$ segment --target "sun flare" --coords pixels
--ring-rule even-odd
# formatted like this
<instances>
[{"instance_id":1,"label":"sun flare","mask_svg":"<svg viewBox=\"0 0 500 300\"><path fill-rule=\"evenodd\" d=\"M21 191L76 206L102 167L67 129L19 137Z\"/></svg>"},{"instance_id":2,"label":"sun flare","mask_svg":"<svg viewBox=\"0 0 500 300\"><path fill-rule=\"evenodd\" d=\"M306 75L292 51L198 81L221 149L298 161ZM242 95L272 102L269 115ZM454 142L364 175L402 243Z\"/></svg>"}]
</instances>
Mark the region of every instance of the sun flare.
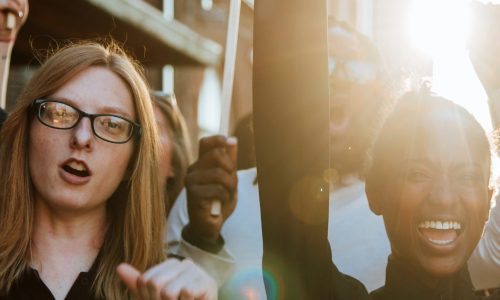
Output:
<instances>
[{"instance_id":1,"label":"sun flare","mask_svg":"<svg viewBox=\"0 0 500 300\"><path fill-rule=\"evenodd\" d=\"M413 0L409 20L410 32L414 45L418 48L432 56L438 55L458 47L464 48L470 26L470 21L467 0Z\"/></svg>"},{"instance_id":2,"label":"sun flare","mask_svg":"<svg viewBox=\"0 0 500 300\"><path fill-rule=\"evenodd\" d=\"M409 33L414 46L430 56L433 62L433 90L439 94L461 105L474 115L486 131L490 132L492 128L486 94L479 80L469 59L466 44L471 26L468 0L413 0L409 18Z\"/></svg>"}]
</instances>

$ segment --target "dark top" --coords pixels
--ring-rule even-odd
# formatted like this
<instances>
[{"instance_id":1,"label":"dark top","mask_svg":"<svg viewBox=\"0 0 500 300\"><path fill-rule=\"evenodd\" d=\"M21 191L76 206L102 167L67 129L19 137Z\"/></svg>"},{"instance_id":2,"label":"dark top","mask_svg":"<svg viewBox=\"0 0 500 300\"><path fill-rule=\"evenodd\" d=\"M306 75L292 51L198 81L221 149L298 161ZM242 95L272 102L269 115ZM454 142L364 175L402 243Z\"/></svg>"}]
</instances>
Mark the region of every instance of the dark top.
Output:
<instances>
[{"instance_id":1,"label":"dark top","mask_svg":"<svg viewBox=\"0 0 500 300\"><path fill-rule=\"evenodd\" d=\"M29 268L16 284L14 285L7 297L0 297L0 300L14 299L19 300L29 300L33 299L46 300L53 300L55 299L48 287L44 283L35 269ZM65 298L67 300L90 300L97 299L91 293L91 287L96 274L97 264L98 259L97 258L88 272L81 272L75 281Z\"/></svg>"},{"instance_id":2,"label":"dark top","mask_svg":"<svg viewBox=\"0 0 500 300\"><path fill-rule=\"evenodd\" d=\"M409 269L403 266L389 257L388 264L386 270L386 285L372 292L371 295L374 300L438 300L463 300L494 299L478 296L474 294L473 287L467 267L465 267L449 279L443 280L436 289L430 289L417 282L414 276Z\"/></svg>"},{"instance_id":3,"label":"dark top","mask_svg":"<svg viewBox=\"0 0 500 300\"><path fill-rule=\"evenodd\" d=\"M371 299L366 289L362 283L356 279L342 273L333 264L332 269L332 274L330 286L330 300L369 300Z\"/></svg>"},{"instance_id":4,"label":"dark top","mask_svg":"<svg viewBox=\"0 0 500 300\"><path fill-rule=\"evenodd\" d=\"M8 115L1 107L0 110L0 128L1 128L3 123L6 119Z\"/></svg>"}]
</instances>

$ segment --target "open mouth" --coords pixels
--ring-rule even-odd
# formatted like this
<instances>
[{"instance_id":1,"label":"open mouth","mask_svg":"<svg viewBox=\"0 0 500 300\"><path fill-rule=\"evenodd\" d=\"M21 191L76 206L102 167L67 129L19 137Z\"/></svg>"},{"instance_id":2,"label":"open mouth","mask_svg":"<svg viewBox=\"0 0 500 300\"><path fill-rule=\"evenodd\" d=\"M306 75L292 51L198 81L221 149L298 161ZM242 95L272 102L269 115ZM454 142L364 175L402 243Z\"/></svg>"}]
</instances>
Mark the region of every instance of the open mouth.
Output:
<instances>
[{"instance_id":1,"label":"open mouth","mask_svg":"<svg viewBox=\"0 0 500 300\"><path fill-rule=\"evenodd\" d=\"M90 176L90 173L85 165L85 164L76 161L72 161L62 166L63 170L73 175L80 177L86 177Z\"/></svg>"},{"instance_id":2,"label":"open mouth","mask_svg":"<svg viewBox=\"0 0 500 300\"><path fill-rule=\"evenodd\" d=\"M418 223L418 230L427 241L431 244L437 246L444 246L449 245L455 242L460 235L462 231L463 226L461 222L453 220L452 221L434 220L426 220Z\"/></svg>"},{"instance_id":3,"label":"open mouth","mask_svg":"<svg viewBox=\"0 0 500 300\"><path fill-rule=\"evenodd\" d=\"M346 129L348 125L350 119L348 115L343 106L336 106L331 108L330 125L331 130L333 135L339 135L343 133Z\"/></svg>"}]
</instances>

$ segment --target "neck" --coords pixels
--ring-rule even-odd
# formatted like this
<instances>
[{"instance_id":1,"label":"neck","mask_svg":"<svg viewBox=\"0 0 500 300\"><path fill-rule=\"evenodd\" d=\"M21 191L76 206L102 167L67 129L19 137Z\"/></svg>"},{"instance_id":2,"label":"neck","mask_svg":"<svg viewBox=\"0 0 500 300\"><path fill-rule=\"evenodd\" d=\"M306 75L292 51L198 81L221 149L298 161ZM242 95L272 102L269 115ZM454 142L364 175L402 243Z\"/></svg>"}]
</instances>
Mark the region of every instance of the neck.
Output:
<instances>
[{"instance_id":1,"label":"neck","mask_svg":"<svg viewBox=\"0 0 500 300\"><path fill-rule=\"evenodd\" d=\"M35 209L30 262L32 267L38 271L40 277L56 299L64 299L76 279L81 272L86 272L90 269L98 254L103 242L107 225L105 204L100 207L84 212L66 211L53 208L36 198L35 203Z\"/></svg>"},{"instance_id":2,"label":"neck","mask_svg":"<svg viewBox=\"0 0 500 300\"><path fill-rule=\"evenodd\" d=\"M391 258L398 268L408 275L413 281L418 283L418 285L430 291L435 290L445 281L453 277L452 275L448 277L438 277L428 273L422 270L417 266L413 266L408 262L400 258L393 254L391 254Z\"/></svg>"},{"instance_id":3,"label":"neck","mask_svg":"<svg viewBox=\"0 0 500 300\"><path fill-rule=\"evenodd\" d=\"M76 257L85 265L90 267L101 247L106 230L106 212L105 205L86 212L68 212L55 209L52 208L42 201L36 200L34 222L32 237L32 258L31 263L36 269L47 263L55 262L65 258Z\"/></svg>"}]
</instances>

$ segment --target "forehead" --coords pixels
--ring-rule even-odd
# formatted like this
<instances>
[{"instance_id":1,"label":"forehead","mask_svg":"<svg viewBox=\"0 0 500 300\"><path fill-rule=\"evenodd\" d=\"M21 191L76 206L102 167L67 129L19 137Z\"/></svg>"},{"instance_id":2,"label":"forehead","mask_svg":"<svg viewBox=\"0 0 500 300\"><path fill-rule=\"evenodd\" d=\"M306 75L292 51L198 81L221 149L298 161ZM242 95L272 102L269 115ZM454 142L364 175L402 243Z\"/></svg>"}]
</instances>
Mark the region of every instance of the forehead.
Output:
<instances>
[{"instance_id":1,"label":"forehead","mask_svg":"<svg viewBox=\"0 0 500 300\"><path fill-rule=\"evenodd\" d=\"M50 97L67 102L89 113L117 113L134 119L135 113L133 99L128 86L119 76L107 68L95 66L85 69L72 78L54 93Z\"/></svg>"},{"instance_id":2,"label":"forehead","mask_svg":"<svg viewBox=\"0 0 500 300\"><path fill-rule=\"evenodd\" d=\"M421 119L419 124L401 140L406 144L402 154L402 159L423 160L441 166L450 166L468 164L477 164L489 169L489 149L484 149L477 142L480 133L479 128L471 128L471 126L477 126L470 121L459 117L457 112L451 111L441 111L432 113Z\"/></svg>"}]
</instances>

